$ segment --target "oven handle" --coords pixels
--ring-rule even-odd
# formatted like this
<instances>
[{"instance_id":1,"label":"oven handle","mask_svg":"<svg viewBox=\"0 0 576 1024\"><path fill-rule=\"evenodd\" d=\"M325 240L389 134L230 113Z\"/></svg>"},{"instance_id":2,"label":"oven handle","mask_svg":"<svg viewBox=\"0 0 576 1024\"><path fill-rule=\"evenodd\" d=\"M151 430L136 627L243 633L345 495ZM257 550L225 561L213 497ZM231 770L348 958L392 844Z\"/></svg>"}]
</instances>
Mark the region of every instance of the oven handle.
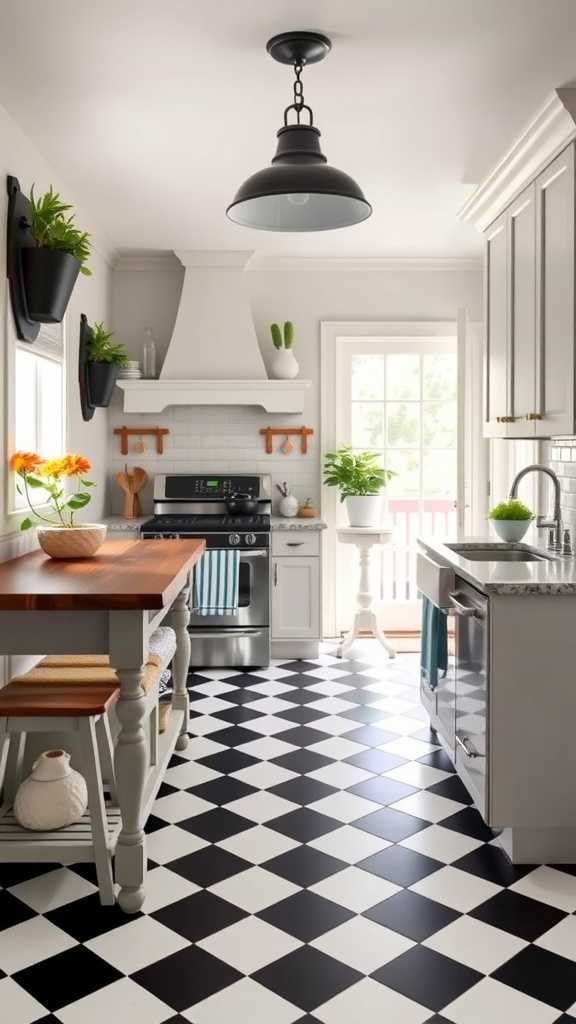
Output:
<instances>
[{"instance_id":1,"label":"oven handle","mask_svg":"<svg viewBox=\"0 0 576 1024\"><path fill-rule=\"evenodd\" d=\"M221 631L205 632L206 633L198 632L191 626L188 630L192 639L218 639L222 638L227 639L231 638L252 637L256 638L262 636L262 630L241 629L235 630L233 629Z\"/></svg>"},{"instance_id":2,"label":"oven handle","mask_svg":"<svg viewBox=\"0 0 576 1024\"><path fill-rule=\"evenodd\" d=\"M255 558L266 557L270 551L267 549L248 549L250 550L241 549L240 554L241 558Z\"/></svg>"}]
</instances>

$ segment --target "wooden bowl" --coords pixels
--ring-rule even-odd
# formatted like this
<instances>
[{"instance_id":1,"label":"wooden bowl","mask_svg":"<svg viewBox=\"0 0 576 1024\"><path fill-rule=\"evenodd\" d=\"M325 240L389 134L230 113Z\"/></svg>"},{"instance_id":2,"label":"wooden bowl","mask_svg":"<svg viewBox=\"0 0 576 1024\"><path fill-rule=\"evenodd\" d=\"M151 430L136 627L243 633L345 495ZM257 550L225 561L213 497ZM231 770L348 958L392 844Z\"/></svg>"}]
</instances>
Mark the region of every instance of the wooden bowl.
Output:
<instances>
[{"instance_id":1,"label":"wooden bowl","mask_svg":"<svg viewBox=\"0 0 576 1024\"><path fill-rule=\"evenodd\" d=\"M41 548L49 556L56 559L68 559L85 558L93 556L100 547L106 538L107 528L106 524L84 524L68 528L55 526L45 526L37 527L37 537Z\"/></svg>"}]
</instances>

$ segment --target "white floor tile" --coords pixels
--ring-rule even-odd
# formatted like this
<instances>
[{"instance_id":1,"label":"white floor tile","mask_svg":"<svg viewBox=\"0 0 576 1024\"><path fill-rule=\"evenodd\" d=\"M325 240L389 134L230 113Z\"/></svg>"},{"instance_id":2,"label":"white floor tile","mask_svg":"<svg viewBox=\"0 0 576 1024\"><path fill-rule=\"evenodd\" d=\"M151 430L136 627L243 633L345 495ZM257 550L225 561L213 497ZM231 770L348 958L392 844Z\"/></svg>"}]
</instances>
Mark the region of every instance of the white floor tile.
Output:
<instances>
[{"instance_id":1,"label":"white floor tile","mask_svg":"<svg viewBox=\"0 0 576 1024\"><path fill-rule=\"evenodd\" d=\"M249 709L259 712L265 715L275 715L281 712L290 710L297 706L289 700L289 693L288 698L270 697L264 697L249 704Z\"/></svg>"},{"instance_id":2,"label":"white floor tile","mask_svg":"<svg viewBox=\"0 0 576 1024\"><path fill-rule=\"evenodd\" d=\"M259 823L263 823L297 809L299 805L288 800L265 791L265 790L232 801L226 805L226 810L242 816Z\"/></svg>"},{"instance_id":3,"label":"white floor tile","mask_svg":"<svg viewBox=\"0 0 576 1024\"><path fill-rule=\"evenodd\" d=\"M218 846L245 859L253 864L261 864L270 859L296 847L300 844L292 839L262 825L258 825L241 833L218 842Z\"/></svg>"},{"instance_id":4,"label":"white floor tile","mask_svg":"<svg viewBox=\"0 0 576 1024\"><path fill-rule=\"evenodd\" d=\"M389 881L354 866L350 866L342 871L332 875L309 888L316 893L359 914L381 902L400 891L401 887Z\"/></svg>"},{"instance_id":5,"label":"white floor tile","mask_svg":"<svg viewBox=\"0 0 576 1024\"><path fill-rule=\"evenodd\" d=\"M296 893L301 887L263 868L256 866L239 873L210 887L210 891L234 905L252 914L257 914L262 910Z\"/></svg>"},{"instance_id":6,"label":"white floor tile","mask_svg":"<svg viewBox=\"0 0 576 1024\"><path fill-rule=\"evenodd\" d=\"M251 674L269 680L276 680L291 676L294 672L281 667L281 663L275 665L273 664L264 669L257 669ZM250 686L250 689L255 689L255 687Z\"/></svg>"},{"instance_id":7,"label":"white floor tile","mask_svg":"<svg viewBox=\"0 0 576 1024\"><path fill-rule=\"evenodd\" d=\"M291 752L296 749L295 745L282 740L271 737L263 737L246 743L235 749L262 760L270 760Z\"/></svg>"},{"instance_id":8,"label":"white floor tile","mask_svg":"<svg viewBox=\"0 0 576 1024\"><path fill-rule=\"evenodd\" d=\"M265 761L249 766L231 774L231 777L239 780L249 785L262 789L267 789L296 777L297 773L269 762Z\"/></svg>"},{"instance_id":9,"label":"white floor tile","mask_svg":"<svg viewBox=\"0 0 576 1024\"><path fill-rule=\"evenodd\" d=\"M202 668L198 670L198 675L199 675L210 680L227 680L242 673L240 671L228 668L218 668L214 669ZM199 686L195 686L194 689L199 689Z\"/></svg>"},{"instance_id":10,"label":"white floor tile","mask_svg":"<svg viewBox=\"0 0 576 1024\"><path fill-rule=\"evenodd\" d=\"M232 1021L237 1024L291 1024L302 1016L302 1011L250 978L244 978L194 1006L188 1011L183 1011L183 1016L195 1024L227 1024Z\"/></svg>"},{"instance_id":11,"label":"white floor tile","mask_svg":"<svg viewBox=\"0 0 576 1024\"><path fill-rule=\"evenodd\" d=\"M311 942L310 945L318 949L327 955L365 974L370 974L386 963L404 953L416 943L393 931L379 925L365 918L358 916L347 921Z\"/></svg>"},{"instance_id":12,"label":"white floor tile","mask_svg":"<svg viewBox=\"0 0 576 1024\"><path fill-rule=\"evenodd\" d=\"M292 686L275 679L270 678L263 681L250 684L247 688L251 691L269 697L278 696L285 694L287 699L289 699L289 694L294 688Z\"/></svg>"},{"instance_id":13,"label":"white floor tile","mask_svg":"<svg viewBox=\"0 0 576 1024\"><path fill-rule=\"evenodd\" d=\"M559 955L571 960L576 961L576 917L572 915L565 918L547 932L535 940L534 944ZM2 958L0 953L0 962L1 964ZM3 934L0 933L0 940Z\"/></svg>"},{"instance_id":14,"label":"white floor tile","mask_svg":"<svg viewBox=\"0 0 576 1024\"><path fill-rule=\"evenodd\" d=\"M410 814L432 823L437 823L463 809L463 805L459 802L425 791L420 791L403 798L389 806L395 810Z\"/></svg>"},{"instance_id":15,"label":"white floor tile","mask_svg":"<svg viewBox=\"0 0 576 1024\"><path fill-rule=\"evenodd\" d=\"M132 974L150 964L179 951L189 945L189 941L147 915L137 919L85 942L85 946L126 975Z\"/></svg>"},{"instance_id":16,"label":"white floor tile","mask_svg":"<svg viewBox=\"0 0 576 1024\"><path fill-rule=\"evenodd\" d=\"M401 736L394 740L382 745L379 749L409 759L417 759L439 748L437 746L409 736ZM422 722L419 727L422 728Z\"/></svg>"},{"instance_id":17,"label":"white floor tile","mask_svg":"<svg viewBox=\"0 0 576 1024\"><path fill-rule=\"evenodd\" d=\"M351 710L357 705L341 698L332 696L322 698L317 701L311 702L306 705L307 709L329 715L339 715ZM360 723L356 723L357 728Z\"/></svg>"},{"instance_id":18,"label":"white floor tile","mask_svg":"<svg viewBox=\"0 0 576 1024\"><path fill-rule=\"evenodd\" d=\"M199 890L199 886L192 882L162 866L160 866L148 871L146 881L146 898L142 909L144 913L150 914L159 909L172 903L183 899Z\"/></svg>"},{"instance_id":19,"label":"white floor tile","mask_svg":"<svg viewBox=\"0 0 576 1024\"><path fill-rule=\"evenodd\" d=\"M221 682L217 677L207 682L198 685L193 688L196 693L201 693L207 696L218 696L227 693L231 693L238 688L230 683ZM229 675L232 676L236 673L230 672ZM202 674L208 675L211 673L207 672Z\"/></svg>"},{"instance_id":20,"label":"white floor tile","mask_svg":"<svg viewBox=\"0 0 576 1024\"><path fill-rule=\"evenodd\" d=\"M266 736L272 736L294 728L294 723L284 719L271 715L265 715L243 723L244 727L258 734Z\"/></svg>"},{"instance_id":21,"label":"white floor tile","mask_svg":"<svg viewBox=\"0 0 576 1024\"><path fill-rule=\"evenodd\" d=\"M154 802L151 813L165 821L173 823L185 820L214 808L214 804L185 791L181 791L158 799Z\"/></svg>"},{"instance_id":22,"label":"white floor tile","mask_svg":"<svg viewBox=\"0 0 576 1024\"><path fill-rule=\"evenodd\" d=\"M446 864L449 864L484 844L480 840L445 828L440 825L432 825L427 829L423 830L401 841L401 845L438 860Z\"/></svg>"},{"instance_id":23,"label":"white floor tile","mask_svg":"<svg viewBox=\"0 0 576 1024\"><path fill-rule=\"evenodd\" d=\"M406 714L410 715L417 707L414 702L400 697L389 696L375 702L372 707L392 715L397 714L401 715Z\"/></svg>"},{"instance_id":24,"label":"white floor tile","mask_svg":"<svg viewBox=\"0 0 576 1024\"><path fill-rule=\"evenodd\" d=\"M195 761L188 761L184 764L167 769L164 775L164 782L176 788L185 789L193 786L197 786L219 777L221 773L198 763Z\"/></svg>"},{"instance_id":25,"label":"white floor tile","mask_svg":"<svg viewBox=\"0 0 576 1024\"><path fill-rule=\"evenodd\" d=\"M456 1024L487 1024L487 1022L521 1022L521 1024L553 1024L560 1016L559 1011L491 978L485 978L476 985L471 988L442 1010L442 1016Z\"/></svg>"},{"instance_id":26,"label":"white floor tile","mask_svg":"<svg viewBox=\"0 0 576 1024\"><path fill-rule=\"evenodd\" d=\"M310 685L305 688L313 693L326 696L337 696L349 693L354 689L348 684L339 682L334 679L320 680L314 682L310 677Z\"/></svg>"},{"instance_id":27,"label":"white floor tile","mask_svg":"<svg viewBox=\"0 0 576 1024\"><path fill-rule=\"evenodd\" d=\"M340 736L359 728L359 724L349 719L335 715L320 718L314 723L313 728L334 736Z\"/></svg>"},{"instance_id":28,"label":"white floor tile","mask_svg":"<svg viewBox=\"0 0 576 1024\"><path fill-rule=\"evenodd\" d=\"M351 793L340 791L323 798L308 805L310 809L326 815L344 823L349 823L363 816L381 809L381 805Z\"/></svg>"},{"instance_id":29,"label":"white floor tile","mask_svg":"<svg viewBox=\"0 0 576 1024\"><path fill-rule=\"evenodd\" d=\"M211 738L200 736L196 737L192 735L185 750L178 750L178 757L185 758L189 760L198 760L227 749L225 745L218 742ZM191 729L192 734L194 729Z\"/></svg>"},{"instance_id":30,"label":"white floor tile","mask_svg":"<svg viewBox=\"0 0 576 1024\"><path fill-rule=\"evenodd\" d=\"M509 887L513 890L531 898L571 913L576 911L576 877L560 870L546 866L542 866Z\"/></svg>"},{"instance_id":31,"label":"white floor tile","mask_svg":"<svg viewBox=\"0 0 576 1024\"><path fill-rule=\"evenodd\" d=\"M11 978L0 979L0 1007L5 1024L30 1024L48 1013L39 1002L35 999Z\"/></svg>"},{"instance_id":32,"label":"white floor tile","mask_svg":"<svg viewBox=\"0 0 576 1024\"><path fill-rule=\"evenodd\" d=\"M462 916L423 942L424 945L448 957L487 975L491 973L529 944L514 935L467 916Z\"/></svg>"},{"instance_id":33,"label":"white floor tile","mask_svg":"<svg viewBox=\"0 0 576 1024\"><path fill-rule=\"evenodd\" d=\"M366 770L338 761L308 773L308 777L319 781L340 789L346 789L361 782L373 777L373 774Z\"/></svg>"},{"instance_id":34,"label":"white floor tile","mask_svg":"<svg viewBox=\"0 0 576 1024\"><path fill-rule=\"evenodd\" d=\"M11 892L34 910L42 914L60 907L86 896L96 891L96 886L67 868L63 867L38 876L10 888Z\"/></svg>"},{"instance_id":35,"label":"white floor tile","mask_svg":"<svg viewBox=\"0 0 576 1024\"><path fill-rule=\"evenodd\" d=\"M123 978L63 1008L58 1010L58 1019L64 1024L101 1024L105 1021L113 1022L121 1018L123 1024L160 1024L174 1014L167 1005L152 994L128 978Z\"/></svg>"},{"instance_id":36,"label":"white floor tile","mask_svg":"<svg viewBox=\"0 0 576 1024\"><path fill-rule=\"evenodd\" d=\"M385 776L390 778L416 787L427 788L450 777L450 773L435 768L415 761L411 761L396 767L384 773Z\"/></svg>"},{"instance_id":37,"label":"white floor tile","mask_svg":"<svg viewBox=\"0 0 576 1024\"><path fill-rule=\"evenodd\" d=\"M155 831L147 836L147 853L151 859L161 865L201 849L209 844L205 841L185 830L172 825Z\"/></svg>"},{"instance_id":38,"label":"white floor tile","mask_svg":"<svg viewBox=\"0 0 576 1024\"><path fill-rule=\"evenodd\" d=\"M221 731L230 726L229 723L221 719L207 715L201 715L201 717L193 718L190 724L191 730L197 736L217 735L218 731ZM229 703L228 707L232 706Z\"/></svg>"},{"instance_id":39,"label":"white floor tile","mask_svg":"<svg viewBox=\"0 0 576 1024\"><path fill-rule=\"evenodd\" d=\"M12 927L0 931L0 969L9 975L64 951L78 944L76 940L42 916L38 916Z\"/></svg>"},{"instance_id":40,"label":"white floor tile","mask_svg":"<svg viewBox=\"0 0 576 1024\"><path fill-rule=\"evenodd\" d=\"M335 760L342 760L366 750L366 746L347 739L344 737L332 737L314 744L307 748L312 751Z\"/></svg>"},{"instance_id":41,"label":"white floor tile","mask_svg":"<svg viewBox=\"0 0 576 1024\"><path fill-rule=\"evenodd\" d=\"M201 715L214 715L216 712L229 710L234 706L229 700L225 700L217 696L208 696L198 701L193 702L190 709ZM191 724L195 724L195 718Z\"/></svg>"},{"instance_id":42,"label":"white floor tile","mask_svg":"<svg viewBox=\"0 0 576 1024\"><path fill-rule=\"evenodd\" d=\"M341 678L349 674L346 670L337 667L333 664L331 665L324 665L314 669L305 671L304 676L320 678L323 680L333 680Z\"/></svg>"},{"instance_id":43,"label":"white floor tile","mask_svg":"<svg viewBox=\"0 0 576 1024\"><path fill-rule=\"evenodd\" d=\"M314 1011L314 1017L325 1024L380 1024L387 1022L395 1024L422 1024L432 1015L430 1010L369 978L365 978L338 995Z\"/></svg>"},{"instance_id":44,"label":"white floor tile","mask_svg":"<svg viewBox=\"0 0 576 1024\"><path fill-rule=\"evenodd\" d=\"M467 872L462 871L452 866L447 866L417 882L410 889L465 914L502 890L502 886L497 885L484 879L476 877Z\"/></svg>"},{"instance_id":45,"label":"white floor tile","mask_svg":"<svg viewBox=\"0 0 576 1024\"><path fill-rule=\"evenodd\" d=\"M286 955L302 945L300 941L287 933L255 917L248 917L198 942L198 946L245 974L251 974L268 964Z\"/></svg>"},{"instance_id":46,"label":"white floor tile","mask_svg":"<svg viewBox=\"0 0 576 1024\"><path fill-rule=\"evenodd\" d=\"M391 845L388 841L359 829L346 825L314 840L310 841L309 845L341 860L353 864Z\"/></svg>"},{"instance_id":47,"label":"white floor tile","mask_svg":"<svg viewBox=\"0 0 576 1024\"><path fill-rule=\"evenodd\" d=\"M386 718L385 723L385 727L387 731L397 733L402 736L409 736L423 729L423 724L422 720L402 715L397 715Z\"/></svg>"}]
</instances>

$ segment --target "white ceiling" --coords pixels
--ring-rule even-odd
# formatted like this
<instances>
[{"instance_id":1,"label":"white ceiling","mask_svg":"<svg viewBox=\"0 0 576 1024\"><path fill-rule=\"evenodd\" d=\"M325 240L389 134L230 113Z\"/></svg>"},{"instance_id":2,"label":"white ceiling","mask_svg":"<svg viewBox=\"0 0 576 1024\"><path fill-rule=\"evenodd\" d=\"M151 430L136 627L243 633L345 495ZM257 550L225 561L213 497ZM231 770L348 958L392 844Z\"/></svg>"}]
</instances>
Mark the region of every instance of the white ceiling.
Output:
<instances>
[{"instance_id":1,"label":"white ceiling","mask_svg":"<svg viewBox=\"0 0 576 1024\"><path fill-rule=\"evenodd\" d=\"M0 101L42 151L117 248L255 248L268 252L331 256L467 256L479 251L475 229L459 223L455 214L472 189L553 90L576 79L576 0L243 0L2 0L0 11ZM283 109L291 97L291 70L274 63L264 50L269 35L293 28L319 29L333 37L333 51L326 61L304 72L305 96L313 107L328 160L356 177L374 207L374 216L362 225L334 232L293 236L250 231L227 221L224 211L241 180L270 161Z\"/></svg>"}]
</instances>

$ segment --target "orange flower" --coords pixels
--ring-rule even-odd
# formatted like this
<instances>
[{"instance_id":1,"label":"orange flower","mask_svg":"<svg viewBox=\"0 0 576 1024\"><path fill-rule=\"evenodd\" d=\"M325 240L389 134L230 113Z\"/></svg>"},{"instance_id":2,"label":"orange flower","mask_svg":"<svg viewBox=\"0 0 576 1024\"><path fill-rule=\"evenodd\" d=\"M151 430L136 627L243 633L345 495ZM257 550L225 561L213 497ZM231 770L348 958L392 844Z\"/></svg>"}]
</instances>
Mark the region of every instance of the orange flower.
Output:
<instances>
[{"instance_id":1,"label":"orange flower","mask_svg":"<svg viewBox=\"0 0 576 1024\"><path fill-rule=\"evenodd\" d=\"M22 475L28 473L33 473L37 471L42 461L39 455L35 453L21 451L17 451L11 457L9 463L10 469L15 472Z\"/></svg>"},{"instance_id":2,"label":"orange flower","mask_svg":"<svg viewBox=\"0 0 576 1024\"><path fill-rule=\"evenodd\" d=\"M66 473L66 467L65 458L57 458L44 461L40 466L38 471L42 476L49 477L55 477L57 478Z\"/></svg>"},{"instance_id":3,"label":"orange flower","mask_svg":"<svg viewBox=\"0 0 576 1024\"><path fill-rule=\"evenodd\" d=\"M62 461L65 467L63 471L67 476L78 476L86 473L90 470L91 466L89 462L84 456L76 454L68 454L63 457Z\"/></svg>"}]
</instances>

